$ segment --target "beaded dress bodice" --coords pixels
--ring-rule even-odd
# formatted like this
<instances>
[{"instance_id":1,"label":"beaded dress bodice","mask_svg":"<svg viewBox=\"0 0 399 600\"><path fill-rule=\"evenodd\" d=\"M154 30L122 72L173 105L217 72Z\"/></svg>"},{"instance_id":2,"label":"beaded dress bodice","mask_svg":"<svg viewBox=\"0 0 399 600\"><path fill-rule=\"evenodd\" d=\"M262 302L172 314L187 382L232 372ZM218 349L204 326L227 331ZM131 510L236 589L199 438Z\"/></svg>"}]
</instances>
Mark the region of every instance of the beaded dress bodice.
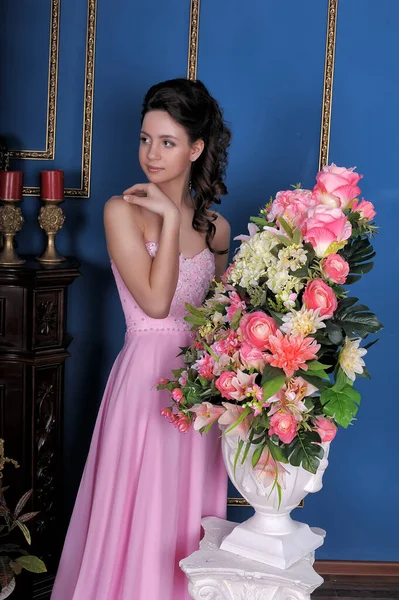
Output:
<instances>
[{"instance_id":1,"label":"beaded dress bodice","mask_svg":"<svg viewBox=\"0 0 399 600\"><path fill-rule=\"evenodd\" d=\"M128 290L114 264L111 263L117 285L122 306L125 316L127 332L168 331L189 331L192 325L183 320L187 313L185 302L197 307L201 305L205 297L215 273L214 254L207 248L189 259L179 255L179 275L177 285L168 316L163 319L155 319L148 316L138 305ZM159 245L154 242L147 242L146 247L151 257L155 257Z\"/></svg>"}]
</instances>

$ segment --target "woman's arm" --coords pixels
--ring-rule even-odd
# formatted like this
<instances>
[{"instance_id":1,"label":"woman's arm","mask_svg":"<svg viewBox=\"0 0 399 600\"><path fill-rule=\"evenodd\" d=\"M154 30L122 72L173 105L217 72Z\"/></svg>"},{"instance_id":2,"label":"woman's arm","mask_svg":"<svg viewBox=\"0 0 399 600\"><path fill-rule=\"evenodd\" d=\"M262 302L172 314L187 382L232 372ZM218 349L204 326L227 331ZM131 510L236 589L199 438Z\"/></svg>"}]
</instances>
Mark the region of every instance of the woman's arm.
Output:
<instances>
[{"instance_id":1,"label":"woman's arm","mask_svg":"<svg viewBox=\"0 0 399 600\"><path fill-rule=\"evenodd\" d=\"M217 218L214 222L216 229L215 235L212 242L212 248L219 251L228 250L230 246L230 226L228 222L224 217L217 213ZM218 282L226 269L228 260L228 253L220 255L215 253L215 277Z\"/></svg>"},{"instance_id":2,"label":"woman's arm","mask_svg":"<svg viewBox=\"0 0 399 600\"><path fill-rule=\"evenodd\" d=\"M165 196L166 201L158 196L158 192L163 195L157 187L156 193L158 197L154 200L150 193L144 198L131 196L132 200L127 201L120 197L113 197L105 204L104 219L108 251L126 286L142 310L150 317L158 319L164 318L168 315L177 284L179 272L179 245L180 213L173 203ZM163 217L163 224L156 257L152 260L146 248L143 233L143 225L140 206L144 206Z\"/></svg>"}]
</instances>

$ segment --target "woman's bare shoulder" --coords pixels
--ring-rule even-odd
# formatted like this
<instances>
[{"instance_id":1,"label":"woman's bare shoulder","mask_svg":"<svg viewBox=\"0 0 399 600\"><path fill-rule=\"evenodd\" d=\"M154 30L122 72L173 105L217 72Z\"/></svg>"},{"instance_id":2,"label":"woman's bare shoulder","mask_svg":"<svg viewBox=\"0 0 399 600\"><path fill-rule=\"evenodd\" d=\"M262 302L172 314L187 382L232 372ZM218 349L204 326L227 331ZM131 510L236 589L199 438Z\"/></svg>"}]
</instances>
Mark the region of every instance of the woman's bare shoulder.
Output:
<instances>
[{"instance_id":1,"label":"woman's bare shoulder","mask_svg":"<svg viewBox=\"0 0 399 600\"><path fill-rule=\"evenodd\" d=\"M142 216L141 211L139 206L132 205L124 200L122 196L113 196L104 204L104 217L106 221L117 219L118 220L122 218L127 220L129 222L135 222L138 226L142 221Z\"/></svg>"},{"instance_id":2,"label":"woman's bare shoulder","mask_svg":"<svg viewBox=\"0 0 399 600\"><path fill-rule=\"evenodd\" d=\"M226 218L220 214L214 211L215 221L214 219L214 224L216 228L215 235L213 240L213 244L216 250L224 250L228 248L230 244L230 240L231 230L230 225Z\"/></svg>"}]
</instances>

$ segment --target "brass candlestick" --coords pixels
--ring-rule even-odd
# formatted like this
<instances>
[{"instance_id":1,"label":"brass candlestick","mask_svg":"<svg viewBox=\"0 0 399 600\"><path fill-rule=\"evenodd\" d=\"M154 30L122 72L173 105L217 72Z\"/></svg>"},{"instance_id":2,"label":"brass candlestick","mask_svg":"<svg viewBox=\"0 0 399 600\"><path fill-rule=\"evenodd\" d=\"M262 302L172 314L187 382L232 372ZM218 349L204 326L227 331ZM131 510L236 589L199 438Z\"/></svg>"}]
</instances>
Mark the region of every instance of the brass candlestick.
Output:
<instances>
[{"instance_id":1,"label":"brass candlestick","mask_svg":"<svg viewBox=\"0 0 399 600\"><path fill-rule=\"evenodd\" d=\"M26 262L18 256L14 248L14 237L22 228L24 221L20 207L18 205L21 199L2 199L0 207L0 230L3 235L3 246L0 252L0 265L10 266L21 265Z\"/></svg>"},{"instance_id":2,"label":"brass candlestick","mask_svg":"<svg viewBox=\"0 0 399 600\"><path fill-rule=\"evenodd\" d=\"M64 199L43 199L45 205L41 207L38 219L40 226L47 234L47 245L44 252L37 260L44 263L58 263L64 261L65 259L57 250L55 244L55 237L57 233L62 227L65 221L65 216L61 207L56 205L62 203Z\"/></svg>"}]
</instances>

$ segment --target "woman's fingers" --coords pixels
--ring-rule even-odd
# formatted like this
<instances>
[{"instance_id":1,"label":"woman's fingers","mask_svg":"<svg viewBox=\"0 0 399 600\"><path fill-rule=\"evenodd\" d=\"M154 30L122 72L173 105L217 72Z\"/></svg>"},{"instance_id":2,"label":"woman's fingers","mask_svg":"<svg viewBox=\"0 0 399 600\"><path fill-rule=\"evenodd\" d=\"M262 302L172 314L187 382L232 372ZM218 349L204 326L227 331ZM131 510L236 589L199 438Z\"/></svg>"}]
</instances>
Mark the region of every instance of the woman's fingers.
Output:
<instances>
[{"instance_id":1,"label":"woman's fingers","mask_svg":"<svg viewBox=\"0 0 399 600\"><path fill-rule=\"evenodd\" d=\"M148 192L148 188L149 184L144 183L142 184L136 184L127 189L123 192L123 196L128 195L146 196Z\"/></svg>"}]
</instances>

